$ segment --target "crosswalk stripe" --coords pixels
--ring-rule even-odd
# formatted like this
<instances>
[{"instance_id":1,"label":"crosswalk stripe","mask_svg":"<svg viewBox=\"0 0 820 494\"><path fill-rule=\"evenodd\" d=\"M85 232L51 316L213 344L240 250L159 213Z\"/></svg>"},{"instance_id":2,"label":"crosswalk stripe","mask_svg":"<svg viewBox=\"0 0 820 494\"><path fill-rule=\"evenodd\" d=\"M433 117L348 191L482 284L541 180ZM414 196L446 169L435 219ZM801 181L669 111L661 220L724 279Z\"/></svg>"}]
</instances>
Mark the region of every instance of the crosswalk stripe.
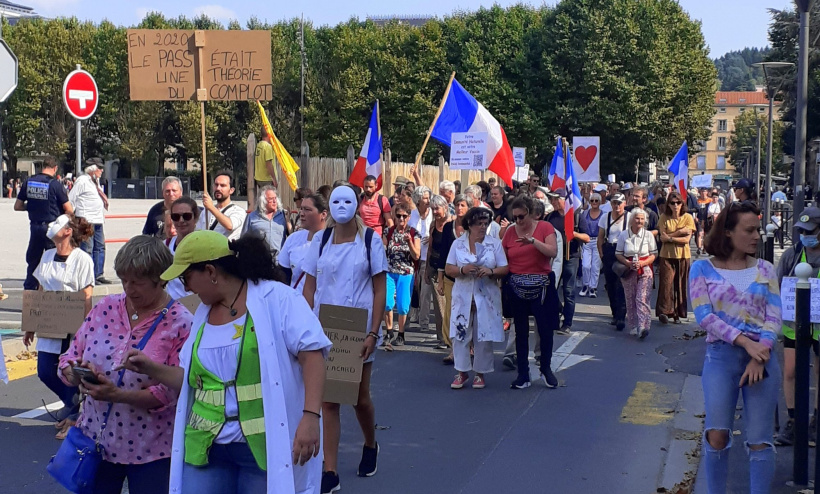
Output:
<instances>
[{"instance_id":1,"label":"crosswalk stripe","mask_svg":"<svg viewBox=\"0 0 820 494\"><path fill-rule=\"evenodd\" d=\"M52 412L61 409L63 405L62 401L58 401L53 403L30 410L13 416L12 418L25 419L32 419L40 416L44 414L48 411Z\"/></svg>"}]
</instances>

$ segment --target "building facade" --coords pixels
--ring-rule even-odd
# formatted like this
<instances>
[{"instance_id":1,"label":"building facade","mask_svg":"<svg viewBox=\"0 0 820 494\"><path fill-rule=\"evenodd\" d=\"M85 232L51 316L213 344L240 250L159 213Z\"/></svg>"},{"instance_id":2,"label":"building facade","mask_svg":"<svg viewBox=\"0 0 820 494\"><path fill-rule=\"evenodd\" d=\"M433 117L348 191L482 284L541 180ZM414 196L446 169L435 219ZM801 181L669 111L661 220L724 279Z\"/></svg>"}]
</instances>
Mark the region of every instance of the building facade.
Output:
<instances>
[{"instance_id":1,"label":"building facade","mask_svg":"<svg viewBox=\"0 0 820 494\"><path fill-rule=\"evenodd\" d=\"M767 116L769 102L764 91L719 91L715 95L714 107L715 113L711 123L711 135L709 140L695 143L690 148L691 155L689 166L690 176L703 174L711 174L715 180L729 180L740 177L740 174L729 161L728 154L730 137L734 129L734 119L745 112L752 111ZM775 101L774 118L779 119L779 102Z\"/></svg>"},{"instance_id":2,"label":"building facade","mask_svg":"<svg viewBox=\"0 0 820 494\"><path fill-rule=\"evenodd\" d=\"M33 8L13 3L6 0L0 0L0 17L4 18L12 25L16 24L20 19L29 18L39 18L40 16L35 12Z\"/></svg>"}]
</instances>

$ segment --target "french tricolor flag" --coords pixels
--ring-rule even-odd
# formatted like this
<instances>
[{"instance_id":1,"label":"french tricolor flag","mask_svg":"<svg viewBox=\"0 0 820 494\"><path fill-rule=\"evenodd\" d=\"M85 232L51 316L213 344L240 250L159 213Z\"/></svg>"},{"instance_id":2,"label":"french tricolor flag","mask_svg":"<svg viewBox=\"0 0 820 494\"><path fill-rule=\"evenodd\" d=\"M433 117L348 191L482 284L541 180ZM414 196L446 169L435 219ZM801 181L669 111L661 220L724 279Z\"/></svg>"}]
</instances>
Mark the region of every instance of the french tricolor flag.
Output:
<instances>
[{"instance_id":1,"label":"french tricolor flag","mask_svg":"<svg viewBox=\"0 0 820 494\"><path fill-rule=\"evenodd\" d=\"M494 172L511 187L515 165L513 155L504 131L497 120L469 93L459 84L457 80L453 79L443 106L430 135L443 144L451 147L451 134L465 132L486 132L488 136L488 146L486 158L489 170Z\"/></svg>"},{"instance_id":2,"label":"french tricolor flag","mask_svg":"<svg viewBox=\"0 0 820 494\"><path fill-rule=\"evenodd\" d=\"M668 171L674 174L674 184L681 194L685 201L687 197L688 179L688 148L687 143L685 140L681 147L672 160L669 165Z\"/></svg>"},{"instance_id":3,"label":"french tricolor flag","mask_svg":"<svg viewBox=\"0 0 820 494\"><path fill-rule=\"evenodd\" d=\"M557 139L556 150L554 154L548 174L548 182L551 190L555 190L566 187L566 180L567 172L566 159L564 151L563 139L560 135Z\"/></svg>"},{"instance_id":4,"label":"french tricolor flag","mask_svg":"<svg viewBox=\"0 0 820 494\"><path fill-rule=\"evenodd\" d=\"M362 187L366 176L371 175L377 178L376 190L381 190L383 182L383 165L382 158L383 140L380 128L379 117L379 103L377 99L372 113L369 126L360 155L356 162L348 181L352 184Z\"/></svg>"}]
</instances>

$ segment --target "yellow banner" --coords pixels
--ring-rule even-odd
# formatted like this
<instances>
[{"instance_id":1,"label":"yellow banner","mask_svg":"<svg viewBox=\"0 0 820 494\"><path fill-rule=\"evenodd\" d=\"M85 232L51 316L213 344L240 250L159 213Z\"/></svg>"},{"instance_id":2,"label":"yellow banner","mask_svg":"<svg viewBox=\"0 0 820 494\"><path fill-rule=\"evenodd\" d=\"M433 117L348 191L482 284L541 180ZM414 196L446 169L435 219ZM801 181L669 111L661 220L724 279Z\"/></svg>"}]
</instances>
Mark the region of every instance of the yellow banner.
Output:
<instances>
[{"instance_id":1,"label":"yellow banner","mask_svg":"<svg viewBox=\"0 0 820 494\"><path fill-rule=\"evenodd\" d=\"M264 128L270 140L278 162L287 180L290 187L294 191L298 188L298 184L296 174L299 168L295 161L287 151L275 135L273 131L272 127L260 102L257 99L257 102Z\"/></svg>"}]
</instances>

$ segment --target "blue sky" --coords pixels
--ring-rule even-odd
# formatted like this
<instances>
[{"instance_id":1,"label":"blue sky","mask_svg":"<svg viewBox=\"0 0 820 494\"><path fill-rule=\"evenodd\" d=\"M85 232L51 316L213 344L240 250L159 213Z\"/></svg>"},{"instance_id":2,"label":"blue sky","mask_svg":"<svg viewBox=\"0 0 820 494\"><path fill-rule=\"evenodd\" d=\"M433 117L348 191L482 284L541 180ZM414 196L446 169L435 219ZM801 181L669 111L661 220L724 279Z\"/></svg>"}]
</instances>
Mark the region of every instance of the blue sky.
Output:
<instances>
[{"instance_id":1,"label":"blue sky","mask_svg":"<svg viewBox=\"0 0 820 494\"><path fill-rule=\"evenodd\" d=\"M415 0L411 2L401 2L394 0L304 0L297 2L254 0L233 1L228 0L79 0L10 0L17 3L32 6L45 16L73 16L98 22L103 19L108 19L119 25L132 25L138 22L147 11L156 10L170 17L181 15L192 16L202 12L226 22L230 19L237 19L243 23L252 15L272 21L297 17L303 14L317 25L338 23L354 16L361 18L371 15L445 15L458 9L471 10L497 3L504 6L520 3L516 0ZM751 46L763 47L767 44L766 30L770 19L766 8L784 8L793 3L789 0L678 0L694 19L702 20L705 37L714 58L730 50ZM540 5L539 1L530 0L524 3ZM544 0L548 4L554 4L556 0Z\"/></svg>"}]
</instances>

